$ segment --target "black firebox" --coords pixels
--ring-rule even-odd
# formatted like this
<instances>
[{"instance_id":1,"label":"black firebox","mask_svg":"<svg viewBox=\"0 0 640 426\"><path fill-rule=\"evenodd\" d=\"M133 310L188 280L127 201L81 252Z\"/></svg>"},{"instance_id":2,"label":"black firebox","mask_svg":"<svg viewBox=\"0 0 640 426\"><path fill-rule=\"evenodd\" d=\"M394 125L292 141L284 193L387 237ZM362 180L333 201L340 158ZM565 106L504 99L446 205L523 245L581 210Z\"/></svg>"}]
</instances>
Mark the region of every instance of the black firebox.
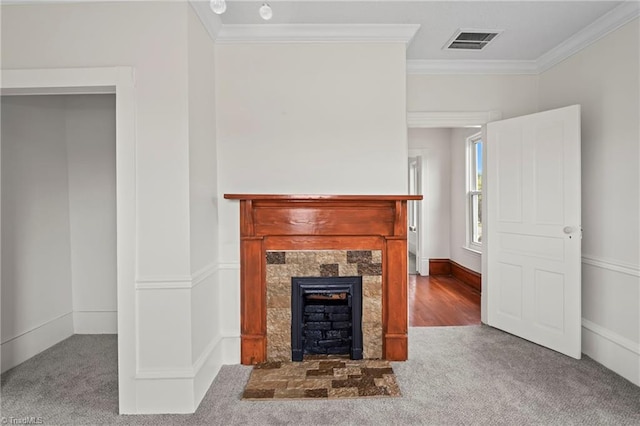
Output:
<instances>
[{"instance_id":1,"label":"black firebox","mask_svg":"<svg viewBox=\"0 0 640 426\"><path fill-rule=\"evenodd\" d=\"M362 314L362 277L357 275L352 277L292 277L291 313L292 317L291 334L292 361L302 361L305 354L350 355L351 359L363 359Z\"/></svg>"}]
</instances>

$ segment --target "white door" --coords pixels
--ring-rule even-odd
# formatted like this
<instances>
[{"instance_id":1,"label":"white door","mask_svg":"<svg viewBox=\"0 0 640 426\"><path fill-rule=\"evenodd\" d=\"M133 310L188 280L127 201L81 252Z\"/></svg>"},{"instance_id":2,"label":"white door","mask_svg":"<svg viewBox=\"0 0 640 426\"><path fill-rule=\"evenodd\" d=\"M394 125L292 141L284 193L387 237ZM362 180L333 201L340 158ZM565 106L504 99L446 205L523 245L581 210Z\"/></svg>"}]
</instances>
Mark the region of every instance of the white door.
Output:
<instances>
[{"instance_id":1,"label":"white door","mask_svg":"<svg viewBox=\"0 0 640 426\"><path fill-rule=\"evenodd\" d=\"M486 189L487 223L487 320L490 325L575 358L581 358L581 170L580 105L568 107L487 124L487 185Z\"/></svg>"}]
</instances>

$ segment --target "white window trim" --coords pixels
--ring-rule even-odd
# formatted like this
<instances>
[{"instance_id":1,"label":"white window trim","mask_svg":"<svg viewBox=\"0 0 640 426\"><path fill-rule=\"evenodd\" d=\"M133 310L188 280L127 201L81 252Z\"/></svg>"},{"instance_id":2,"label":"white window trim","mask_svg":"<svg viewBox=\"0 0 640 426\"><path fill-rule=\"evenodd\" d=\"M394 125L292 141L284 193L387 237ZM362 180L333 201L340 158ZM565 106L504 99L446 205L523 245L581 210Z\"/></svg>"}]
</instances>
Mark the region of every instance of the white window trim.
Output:
<instances>
[{"instance_id":1,"label":"white window trim","mask_svg":"<svg viewBox=\"0 0 640 426\"><path fill-rule=\"evenodd\" d=\"M472 200L474 195L482 194L482 191L473 190L471 189L472 175L471 177L472 162L474 158L472 151L475 142L482 139L482 131L469 136L466 140L466 165L465 169L466 179L465 191L466 203L466 234L465 249L478 254L482 254L482 243L477 243L472 240L473 225L472 208Z\"/></svg>"}]
</instances>

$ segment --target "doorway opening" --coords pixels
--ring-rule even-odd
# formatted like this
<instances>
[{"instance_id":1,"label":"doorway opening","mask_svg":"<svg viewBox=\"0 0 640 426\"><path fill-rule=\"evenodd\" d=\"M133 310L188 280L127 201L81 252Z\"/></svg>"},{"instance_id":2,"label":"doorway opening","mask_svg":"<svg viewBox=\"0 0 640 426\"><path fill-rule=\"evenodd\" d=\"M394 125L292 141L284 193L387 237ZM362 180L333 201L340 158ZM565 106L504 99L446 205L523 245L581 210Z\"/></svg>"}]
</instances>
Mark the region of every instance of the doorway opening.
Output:
<instances>
[{"instance_id":1,"label":"doorway opening","mask_svg":"<svg viewBox=\"0 0 640 426\"><path fill-rule=\"evenodd\" d=\"M86 95L109 94L115 97L115 162L116 186L115 190L116 206L116 283L117 317L116 321L117 335L117 408L120 414L136 412L135 400L132 396L135 386L135 328L132 323L135 312L135 259L136 247L135 174L136 170L135 163L136 130L135 123L135 95L133 70L128 67L98 67L94 68L81 68L19 69L3 71L3 79L2 96L61 95ZM72 328L72 315L67 315L68 328ZM48 194L46 187L41 189L44 195ZM23 360L31 357L22 354ZM3 273L5 259L3 251ZM44 332L41 326L37 331ZM8 323L3 321L3 328Z\"/></svg>"},{"instance_id":2,"label":"doorway opening","mask_svg":"<svg viewBox=\"0 0 640 426\"><path fill-rule=\"evenodd\" d=\"M116 142L116 100L114 94L63 94L59 95L2 95L2 180L2 371L3 375L12 368L74 335L116 335L118 330L117 281ZM117 389L117 371L111 365L103 367L111 372ZM116 351L115 338L106 336L112 349ZM117 405L117 392L113 396Z\"/></svg>"},{"instance_id":3,"label":"doorway opening","mask_svg":"<svg viewBox=\"0 0 640 426\"><path fill-rule=\"evenodd\" d=\"M480 324L483 312L482 303L484 296L481 291L482 258L482 241L476 238L475 244L471 246L468 236L473 230L469 200L471 200L468 170L471 162L467 139L473 135L482 134L484 124L501 118L499 112L453 113L425 113L415 112L408 114L409 158L409 192L414 188L425 198L420 203L414 224L408 222L408 236L410 326L435 326ZM482 197L475 194L476 212L482 212ZM413 258L415 258L415 275L411 275ZM484 158L481 150L478 160L483 164ZM415 247L411 242L412 234L415 239ZM412 185L411 179L418 180Z\"/></svg>"}]
</instances>

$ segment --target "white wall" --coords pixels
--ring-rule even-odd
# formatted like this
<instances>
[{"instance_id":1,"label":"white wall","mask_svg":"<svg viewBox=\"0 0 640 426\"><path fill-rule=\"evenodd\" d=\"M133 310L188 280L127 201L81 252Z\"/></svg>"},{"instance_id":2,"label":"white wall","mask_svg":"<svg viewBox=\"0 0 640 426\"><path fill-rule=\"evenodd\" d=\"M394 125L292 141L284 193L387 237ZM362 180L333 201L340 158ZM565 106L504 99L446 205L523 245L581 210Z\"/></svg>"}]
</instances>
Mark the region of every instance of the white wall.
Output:
<instances>
[{"instance_id":1,"label":"white wall","mask_svg":"<svg viewBox=\"0 0 640 426\"><path fill-rule=\"evenodd\" d=\"M548 71L540 75L539 105L542 110L580 103L582 107L582 189L583 265L583 352L635 383L640 385L640 220L640 131L638 126L640 82L639 23L636 19Z\"/></svg>"},{"instance_id":2,"label":"white wall","mask_svg":"<svg viewBox=\"0 0 640 426\"><path fill-rule=\"evenodd\" d=\"M2 97L2 314L2 372L54 344L73 334L70 233L65 120L63 102L60 98L22 97Z\"/></svg>"},{"instance_id":3,"label":"white wall","mask_svg":"<svg viewBox=\"0 0 640 426\"><path fill-rule=\"evenodd\" d=\"M441 112L500 111L503 119L531 113L536 111L537 103L537 76L533 75L409 75L407 79L407 110L411 112Z\"/></svg>"},{"instance_id":4,"label":"white wall","mask_svg":"<svg viewBox=\"0 0 640 426\"><path fill-rule=\"evenodd\" d=\"M214 44L193 10L188 10L188 79L189 101L189 177L191 270L193 286L191 295L192 347L192 362L199 367L212 352L221 351L220 320L217 305L219 299L218 264L217 167L215 90L215 51ZM223 354L215 354L215 362L206 363L204 374L199 374L195 384L195 401L197 405L206 392L219 367L225 360Z\"/></svg>"},{"instance_id":5,"label":"white wall","mask_svg":"<svg viewBox=\"0 0 640 426\"><path fill-rule=\"evenodd\" d=\"M450 259L463 266L477 272L481 272L481 255L465 249L466 243L468 221L467 206L467 198L466 193L467 189L466 164L466 138L479 132L480 128L456 128L451 130L451 137L450 141L451 153L451 182L450 190L451 194L450 215Z\"/></svg>"},{"instance_id":6,"label":"white wall","mask_svg":"<svg viewBox=\"0 0 640 426\"><path fill-rule=\"evenodd\" d=\"M421 203L422 228L420 234L422 250L419 268L421 275L428 275L428 259L450 259L450 240L449 236L450 218L450 198L451 152L450 147L451 129L437 128L410 128L408 133L409 147L409 156L422 156L422 193L424 197Z\"/></svg>"},{"instance_id":7,"label":"white wall","mask_svg":"<svg viewBox=\"0 0 640 426\"><path fill-rule=\"evenodd\" d=\"M402 43L318 43L312 44L217 45L216 70L217 127L219 182L219 194L234 193L407 194L407 165L405 47ZM223 334L239 337L239 207L237 201L220 201L220 255L222 263L220 308L224 319Z\"/></svg>"},{"instance_id":8,"label":"white wall","mask_svg":"<svg viewBox=\"0 0 640 426\"><path fill-rule=\"evenodd\" d=\"M65 133L67 157L71 263L71 273L73 302L74 332L78 334L117 333L116 220L115 95L74 95L60 97L65 117Z\"/></svg>"},{"instance_id":9,"label":"white wall","mask_svg":"<svg viewBox=\"0 0 640 426\"><path fill-rule=\"evenodd\" d=\"M204 166L199 161L192 175L190 155L200 155L203 137L216 144L207 125L188 124L196 116L189 114L190 106L201 111L200 100L188 100L198 94L189 88L189 78L198 79L188 69L201 63L194 57L200 53L196 36L188 30L195 25L188 2L143 2L48 4L2 6L2 69L101 67L126 66L133 68L135 77L135 110L136 132L135 149L136 281L119 283L119 315L131 322L119 325L119 375L120 409L121 413L194 412L202 388L208 386L220 365L220 359L214 360L215 344L207 341L214 332L198 328L207 316L192 312L194 296L209 270L197 275L191 273L215 262L212 245L200 239L193 243L196 258L191 259L192 235L208 234L215 240L214 225L201 218L206 210L203 193L216 185L200 174ZM204 303L213 296L210 292L197 300ZM210 299L209 309L215 311L214 301ZM195 55L189 60L189 49ZM206 159L204 165L216 162Z\"/></svg>"}]
</instances>

